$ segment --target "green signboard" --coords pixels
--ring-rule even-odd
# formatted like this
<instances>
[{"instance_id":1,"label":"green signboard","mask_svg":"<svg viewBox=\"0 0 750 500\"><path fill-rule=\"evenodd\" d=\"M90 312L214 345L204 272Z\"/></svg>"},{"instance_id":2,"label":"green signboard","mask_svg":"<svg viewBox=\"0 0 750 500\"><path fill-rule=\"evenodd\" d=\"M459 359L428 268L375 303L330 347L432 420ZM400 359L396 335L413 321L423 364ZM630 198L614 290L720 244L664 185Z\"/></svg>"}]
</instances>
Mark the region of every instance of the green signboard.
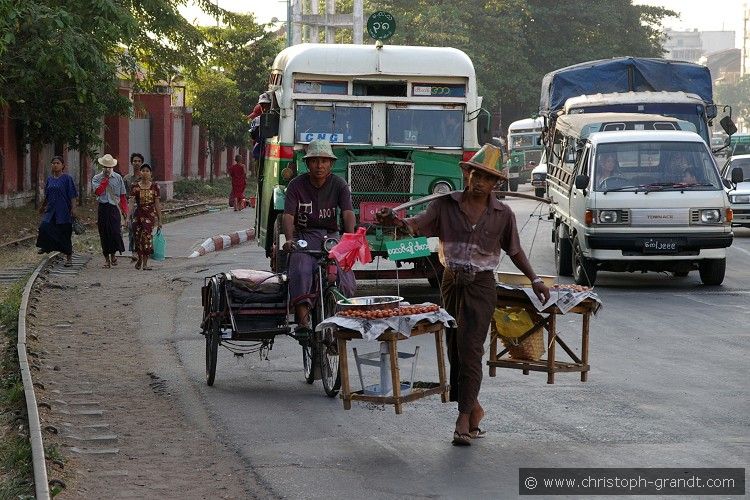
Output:
<instances>
[{"instance_id":1,"label":"green signboard","mask_svg":"<svg viewBox=\"0 0 750 500\"><path fill-rule=\"evenodd\" d=\"M370 37L376 40L385 40L391 37L395 33L396 25L395 18L390 13L383 11L377 11L369 16L367 23L367 31Z\"/></svg>"},{"instance_id":2,"label":"green signboard","mask_svg":"<svg viewBox=\"0 0 750 500\"><path fill-rule=\"evenodd\" d=\"M425 237L417 237L419 238L407 239L403 239L392 241L386 241L385 244L389 260L393 260L395 261L420 257L425 257L431 254L427 240Z\"/></svg>"}]
</instances>

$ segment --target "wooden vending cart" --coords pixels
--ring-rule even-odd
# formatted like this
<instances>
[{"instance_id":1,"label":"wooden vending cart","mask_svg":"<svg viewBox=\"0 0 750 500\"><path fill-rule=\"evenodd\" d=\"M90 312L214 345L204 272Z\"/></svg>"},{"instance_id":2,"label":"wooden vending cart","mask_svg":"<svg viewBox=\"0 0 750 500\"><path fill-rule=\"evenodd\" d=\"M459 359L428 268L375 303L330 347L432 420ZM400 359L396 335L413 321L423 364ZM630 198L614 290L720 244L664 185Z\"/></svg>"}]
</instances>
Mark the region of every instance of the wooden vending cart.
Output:
<instances>
[{"instance_id":1,"label":"wooden vending cart","mask_svg":"<svg viewBox=\"0 0 750 500\"><path fill-rule=\"evenodd\" d=\"M589 296L572 307L567 313L581 315L581 346L580 357L576 355L563 339L557 329L557 315L564 313L556 303L540 311L538 311L523 289L497 286L497 307L502 308L510 306L526 309L537 320L535 325L517 339L519 343L527 339L542 327L547 333L545 346L547 350L547 359L519 359L510 356L510 349L503 346L499 332L493 327L490 343L490 350L488 362L490 377L496 377L496 368L509 368L521 370L525 374L534 371L547 372L547 384L554 384L556 372L581 372L581 382L587 381L587 376L590 369L589 360L589 342L591 317L598 309L601 304L596 296ZM559 361L556 357L556 348L558 344L569 357L571 361Z\"/></svg>"}]
</instances>

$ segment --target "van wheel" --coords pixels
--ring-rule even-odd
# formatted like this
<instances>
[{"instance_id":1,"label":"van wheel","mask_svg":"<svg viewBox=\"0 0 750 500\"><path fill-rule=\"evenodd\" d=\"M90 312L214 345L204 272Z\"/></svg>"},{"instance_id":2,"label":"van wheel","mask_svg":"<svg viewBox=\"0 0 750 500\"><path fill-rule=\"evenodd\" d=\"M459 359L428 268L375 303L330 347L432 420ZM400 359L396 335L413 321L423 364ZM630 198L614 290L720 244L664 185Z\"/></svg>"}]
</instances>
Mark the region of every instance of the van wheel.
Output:
<instances>
[{"instance_id":1,"label":"van wheel","mask_svg":"<svg viewBox=\"0 0 750 500\"><path fill-rule=\"evenodd\" d=\"M558 276L571 276L572 272L572 266L571 262L572 256L570 239L561 237L559 233L561 228L555 229L554 240L554 244L555 266Z\"/></svg>"},{"instance_id":2,"label":"van wheel","mask_svg":"<svg viewBox=\"0 0 750 500\"><path fill-rule=\"evenodd\" d=\"M704 285L715 286L721 285L725 276L726 264L726 259L706 259L699 262L699 272L701 280Z\"/></svg>"},{"instance_id":3,"label":"van wheel","mask_svg":"<svg viewBox=\"0 0 750 500\"><path fill-rule=\"evenodd\" d=\"M519 179L517 178L512 178L514 179L509 179L508 184L509 182L509 190L512 192L517 192L519 184Z\"/></svg>"},{"instance_id":4,"label":"van wheel","mask_svg":"<svg viewBox=\"0 0 750 500\"><path fill-rule=\"evenodd\" d=\"M546 196L546 192L545 188L535 188L535 196L541 198L545 197Z\"/></svg>"},{"instance_id":5,"label":"van wheel","mask_svg":"<svg viewBox=\"0 0 750 500\"><path fill-rule=\"evenodd\" d=\"M593 286L596 280L597 268L594 261L584 256L577 238L573 238L572 266L572 272L575 283L579 285Z\"/></svg>"}]
</instances>

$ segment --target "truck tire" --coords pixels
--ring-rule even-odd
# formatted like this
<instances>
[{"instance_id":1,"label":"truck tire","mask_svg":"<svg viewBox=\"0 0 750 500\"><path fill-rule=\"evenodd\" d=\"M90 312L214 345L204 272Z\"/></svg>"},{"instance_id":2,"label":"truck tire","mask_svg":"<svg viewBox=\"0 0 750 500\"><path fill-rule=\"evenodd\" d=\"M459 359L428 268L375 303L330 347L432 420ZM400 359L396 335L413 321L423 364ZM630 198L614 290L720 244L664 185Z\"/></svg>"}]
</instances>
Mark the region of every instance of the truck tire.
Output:
<instances>
[{"instance_id":1,"label":"truck tire","mask_svg":"<svg viewBox=\"0 0 750 500\"><path fill-rule=\"evenodd\" d=\"M541 198L546 196L546 192L545 188L535 188L535 196Z\"/></svg>"},{"instance_id":2,"label":"truck tire","mask_svg":"<svg viewBox=\"0 0 750 500\"><path fill-rule=\"evenodd\" d=\"M555 230L554 237L554 245L555 267L556 271L559 276L572 276L572 250L570 238L562 238L560 235L560 228Z\"/></svg>"},{"instance_id":3,"label":"truck tire","mask_svg":"<svg viewBox=\"0 0 750 500\"><path fill-rule=\"evenodd\" d=\"M509 179L509 190L512 192L518 192L519 180L518 178L511 178L513 179Z\"/></svg>"},{"instance_id":4,"label":"truck tire","mask_svg":"<svg viewBox=\"0 0 750 500\"><path fill-rule=\"evenodd\" d=\"M596 280L597 272L596 262L584 256L577 238L573 238L573 247L571 264L573 279L577 285L593 286Z\"/></svg>"},{"instance_id":5,"label":"truck tire","mask_svg":"<svg viewBox=\"0 0 750 500\"><path fill-rule=\"evenodd\" d=\"M699 262L699 273L701 281L704 285L715 286L721 285L725 276L726 264L726 259L706 259Z\"/></svg>"}]
</instances>

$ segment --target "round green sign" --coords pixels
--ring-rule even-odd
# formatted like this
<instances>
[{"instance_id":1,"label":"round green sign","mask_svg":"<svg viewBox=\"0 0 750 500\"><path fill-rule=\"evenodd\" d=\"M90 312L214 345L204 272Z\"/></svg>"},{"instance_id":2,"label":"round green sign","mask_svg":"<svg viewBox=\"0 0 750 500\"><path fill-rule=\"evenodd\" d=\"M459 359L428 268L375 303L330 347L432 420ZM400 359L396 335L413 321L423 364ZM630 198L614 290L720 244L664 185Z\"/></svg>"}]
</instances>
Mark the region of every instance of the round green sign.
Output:
<instances>
[{"instance_id":1,"label":"round green sign","mask_svg":"<svg viewBox=\"0 0 750 500\"><path fill-rule=\"evenodd\" d=\"M383 11L377 11L369 16L367 23L367 31L370 37L376 40L385 40L391 37L395 33L396 25L395 18L390 13Z\"/></svg>"}]
</instances>

